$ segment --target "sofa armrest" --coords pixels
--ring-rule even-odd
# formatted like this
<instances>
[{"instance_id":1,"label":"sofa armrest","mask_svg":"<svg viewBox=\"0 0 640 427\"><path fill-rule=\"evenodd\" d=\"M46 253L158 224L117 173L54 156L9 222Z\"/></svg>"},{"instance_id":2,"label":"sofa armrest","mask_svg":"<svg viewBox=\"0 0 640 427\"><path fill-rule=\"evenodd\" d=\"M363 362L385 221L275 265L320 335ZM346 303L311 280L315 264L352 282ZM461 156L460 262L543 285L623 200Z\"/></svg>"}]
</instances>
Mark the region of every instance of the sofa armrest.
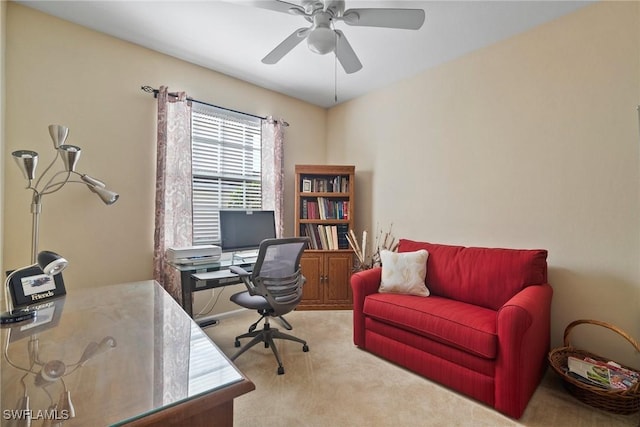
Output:
<instances>
[{"instance_id":1,"label":"sofa armrest","mask_svg":"<svg viewBox=\"0 0 640 427\"><path fill-rule=\"evenodd\" d=\"M495 379L495 408L516 418L521 416L531 396L540 382L546 367L546 358L550 344L550 313L553 290L549 284L528 286L513 297L498 310L497 325L498 341L499 345Z\"/></svg>"},{"instance_id":2,"label":"sofa armrest","mask_svg":"<svg viewBox=\"0 0 640 427\"><path fill-rule=\"evenodd\" d=\"M351 277L350 282L352 290L353 300L353 336L354 344L360 347L364 346L364 316L363 309L366 296L377 292L380 285L381 277L381 267L365 270L355 273Z\"/></svg>"}]
</instances>

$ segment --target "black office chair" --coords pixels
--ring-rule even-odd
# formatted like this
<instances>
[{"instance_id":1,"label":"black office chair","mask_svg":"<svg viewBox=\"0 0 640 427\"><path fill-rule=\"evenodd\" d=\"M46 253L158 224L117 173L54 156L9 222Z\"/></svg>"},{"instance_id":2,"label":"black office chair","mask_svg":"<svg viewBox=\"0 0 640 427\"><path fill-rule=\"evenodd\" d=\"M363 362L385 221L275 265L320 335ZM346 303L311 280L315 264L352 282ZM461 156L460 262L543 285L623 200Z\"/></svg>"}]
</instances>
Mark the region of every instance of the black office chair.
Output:
<instances>
[{"instance_id":1,"label":"black office chair","mask_svg":"<svg viewBox=\"0 0 640 427\"><path fill-rule=\"evenodd\" d=\"M261 317L249 327L249 332L235 338L235 346L240 347L240 339L247 338L254 338L230 358L234 360L257 343L264 342L265 348L271 348L277 360L278 366L277 374L284 374L284 368L273 339L283 339L302 343L304 352L310 351L306 341L280 331L276 328L270 328L269 317L279 317L295 309L302 297L302 289L305 279L301 272L300 265L301 256L305 247L308 243L308 237L298 237L294 238L266 239L261 242L256 263L251 274L238 266L230 267L231 271L238 274L248 289L230 296L230 300L243 307L257 310ZM264 327L260 330L255 330L259 322L264 319Z\"/></svg>"}]
</instances>

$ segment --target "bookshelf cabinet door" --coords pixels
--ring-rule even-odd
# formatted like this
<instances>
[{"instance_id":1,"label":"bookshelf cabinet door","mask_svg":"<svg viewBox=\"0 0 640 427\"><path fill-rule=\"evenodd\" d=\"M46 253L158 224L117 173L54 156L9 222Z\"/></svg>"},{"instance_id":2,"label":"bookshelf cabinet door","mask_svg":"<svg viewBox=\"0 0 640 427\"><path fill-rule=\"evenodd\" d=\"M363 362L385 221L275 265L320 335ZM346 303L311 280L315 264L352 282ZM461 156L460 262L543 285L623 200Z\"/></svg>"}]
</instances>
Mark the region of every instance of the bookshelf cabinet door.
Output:
<instances>
[{"instance_id":1,"label":"bookshelf cabinet door","mask_svg":"<svg viewBox=\"0 0 640 427\"><path fill-rule=\"evenodd\" d=\"M303 289L303 298L297 308L313 310L320 309L352 309L352 303L350 279L353 263L353 256L352 252L314 251L308 251L303 254L301 261L302 272L306 279Z\"/></svg>"},{"instance_id":2,"label":"bookshelf cabinet door","mask_svg":"<svg viewBox=\"0 0 640 427\"><path fill-rule=\"evenodd\" d=\"M334 253L327 253L325 256L325 270L327 279L324 284L324 303L331 305L346 305L351 306L351 295L350 280L352 269L352 262L353 258L352 254Z\"/></svg>"},{"instance_id":3,"label":"bookshelf cabinet door","mask_svg":"<svg viewBox=\"0 0 640 427\"><path fill-rule=\"evenodd\" d=\"M319 253L313 253L305 252L300 261L302 272L306 279L306 281L303 287L303 300L300 305L322 305L322 286L323 282L322 278L323 256Z\"/></svg>"}]
</instances>

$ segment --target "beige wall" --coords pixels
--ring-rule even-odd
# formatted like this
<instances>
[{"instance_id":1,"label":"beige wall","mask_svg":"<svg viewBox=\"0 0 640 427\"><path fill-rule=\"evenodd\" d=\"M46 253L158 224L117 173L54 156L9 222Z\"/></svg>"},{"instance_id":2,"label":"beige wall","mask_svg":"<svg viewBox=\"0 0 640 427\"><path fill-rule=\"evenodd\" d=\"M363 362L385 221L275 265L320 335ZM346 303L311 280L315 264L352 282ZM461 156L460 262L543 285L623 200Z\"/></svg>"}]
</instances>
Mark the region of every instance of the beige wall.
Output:
<instances>
[{"instance_id":1,"label":"beige wall","mask_svg":"<svg viewBox=\"0 0 640 427\"><path fill-rule=\"evenodd\" d=\"M359 175L357 224L360 230L393 227L395 236L451 244L549 249L549 279L555 291L552 309L552 346L560 346L565 326L576 318L592 318L614 323L640 339L640 185L638 116L635 110L640 101L640 2L604 2L587 8L348 103L330 109L328 121L328 160L355 164ZM601 343L581 338L582 331L599 333L597 326L585 326L572 332L578 346L640 365L629 344L612 333Z\"/></svg>"},{"instance_id":2,"label":"beige wall","mask_svg":"<svg viewBox=\"0 0 640 427\"><path fill-rule=\"evenodd\" d=\"M107 36L10 2L7 8L6 90L7 100L5 153L21 148L32 149L40 153L39 173L54 157L47 126L52 123L66 124L70 129L68 143L80 146L83 154L77 170L99 178L121 194L119 202L107 207L83 186L72 185L44 198L39 249L49 249L63 254L71 263L64 273L67 290L151 278L152 272L155 161L155 98L139 90L142 85L166 85L172 90L184 90L192 97L226 107L259 115L272 115L283 118L292 125L286 129L286 194L293 194L293 164L308 163L324 159L326 110ZM31 235L30 192L24 189L26 183L10 156L4 156L5 207L4 266L12 268L29 264ZM293 233L293 197L285 198L286 232ZM208 293L202 292L197 296L208 300ZM219 304L229 301L223 294Z\"/></svg>"},{"instance_id":3,"label":"beige wall","mask_svg":"<svg viewBox=\"0 0 640 427\"><path fill-rule=\"evenodd\" d=\"M0 165L4 164L4 154L5 148L4 139L5 127L4 123L5 99L5 61L6 39L5 35L6 31L6 1L2 0L0 3ZM4 219L4 186L0 184L0 242L3 242ZM3 264L3 245L0 243L0 272L4 271ZM5 167L0 174L0 183L4 183L4 173Z\"/></svg>"}]
</instances>

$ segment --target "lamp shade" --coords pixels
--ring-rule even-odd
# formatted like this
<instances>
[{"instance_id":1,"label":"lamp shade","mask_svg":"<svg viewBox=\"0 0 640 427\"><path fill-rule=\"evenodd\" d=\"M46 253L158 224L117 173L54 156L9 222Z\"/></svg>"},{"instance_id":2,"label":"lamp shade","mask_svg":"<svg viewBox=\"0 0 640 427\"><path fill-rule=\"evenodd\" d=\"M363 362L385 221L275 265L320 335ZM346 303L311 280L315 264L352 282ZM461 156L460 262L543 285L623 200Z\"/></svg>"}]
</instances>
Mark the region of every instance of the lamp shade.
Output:
<instances>
[{"instance_id":1,"label":"lamp shade","mask_svg":"<svg viewBox=\"0 0 640 427\"><path fill-rule=\"evenodd\" d=\"M106 189L106 188L88 185L89 189L100 197L106 205L110 205L115 203L119 199L119 194Z\"/></svg>"},{"instance_id":2,"label":"lamp shade","mask_svg":"<svg viewBox=\"0 0 640 427\"><path fill-rule=\"evenodd\" d=\"M22 172L25 178L31 180L35 179L35 171L38 161L38 153L34 151L26 150L20 150L12 152L14 160Z\"/></svg>"},{"instance_id":3,"label":"lamp shade","mask_svg":"<svg viewBox=\"0 0 640 427\"><path fill-rule=\"evenodd\" d=\"M106 184L103 182L86 174L82 174L84 175L81 175L81 179L86 183L92 185L90 186L105 188Z\"/></svg>"},{"instance_id":4,"label":"lamp shade","mask_svg":"<svg viewBox=\"0 0 640 427\"><path fill-rule=\"evenodd\" d=\"M87 361L95 356L108 350L112 348L116 347L116 342L114 338L110 336L106 336L100 343L90 342L85 349L78 363L80 366L84 365Z\"/></svg>"},{"instance_id":5,"label":"lamp shade","mask_svg":"<svg viewBox=\"0 0 640 427\"><path fill-rule=\"evenodd\" d=\"M59 255L53 252L49 251L40 251L37 256L37 263L44 273L48 275L55 275L59 273L67 267L68 263L66 259Z\"/></svg>"},{"instance_id":6,"label":"lamp shade","mask_svg":"<svg viewBox=\"0 0 640 427\"><path fill-rule=\"evenodd\" d=\"M61 145L58 149L61 155L66 171L71 172L75 171L76 166L81 154L81 148L73 145Z\"/></svg>"},{"instance_id":7,"label":"lamp shade","mask_svg":"<svg viewBox=\"0 0 640 427\"><path fill-rule=\"evenodd\" d=\"M53 125L49 125L48 129L54 145L54 148L57 149L64 144L68 136L69 132L69 128L65 126L52 124Z\"/></svg>"}]
</instances>

